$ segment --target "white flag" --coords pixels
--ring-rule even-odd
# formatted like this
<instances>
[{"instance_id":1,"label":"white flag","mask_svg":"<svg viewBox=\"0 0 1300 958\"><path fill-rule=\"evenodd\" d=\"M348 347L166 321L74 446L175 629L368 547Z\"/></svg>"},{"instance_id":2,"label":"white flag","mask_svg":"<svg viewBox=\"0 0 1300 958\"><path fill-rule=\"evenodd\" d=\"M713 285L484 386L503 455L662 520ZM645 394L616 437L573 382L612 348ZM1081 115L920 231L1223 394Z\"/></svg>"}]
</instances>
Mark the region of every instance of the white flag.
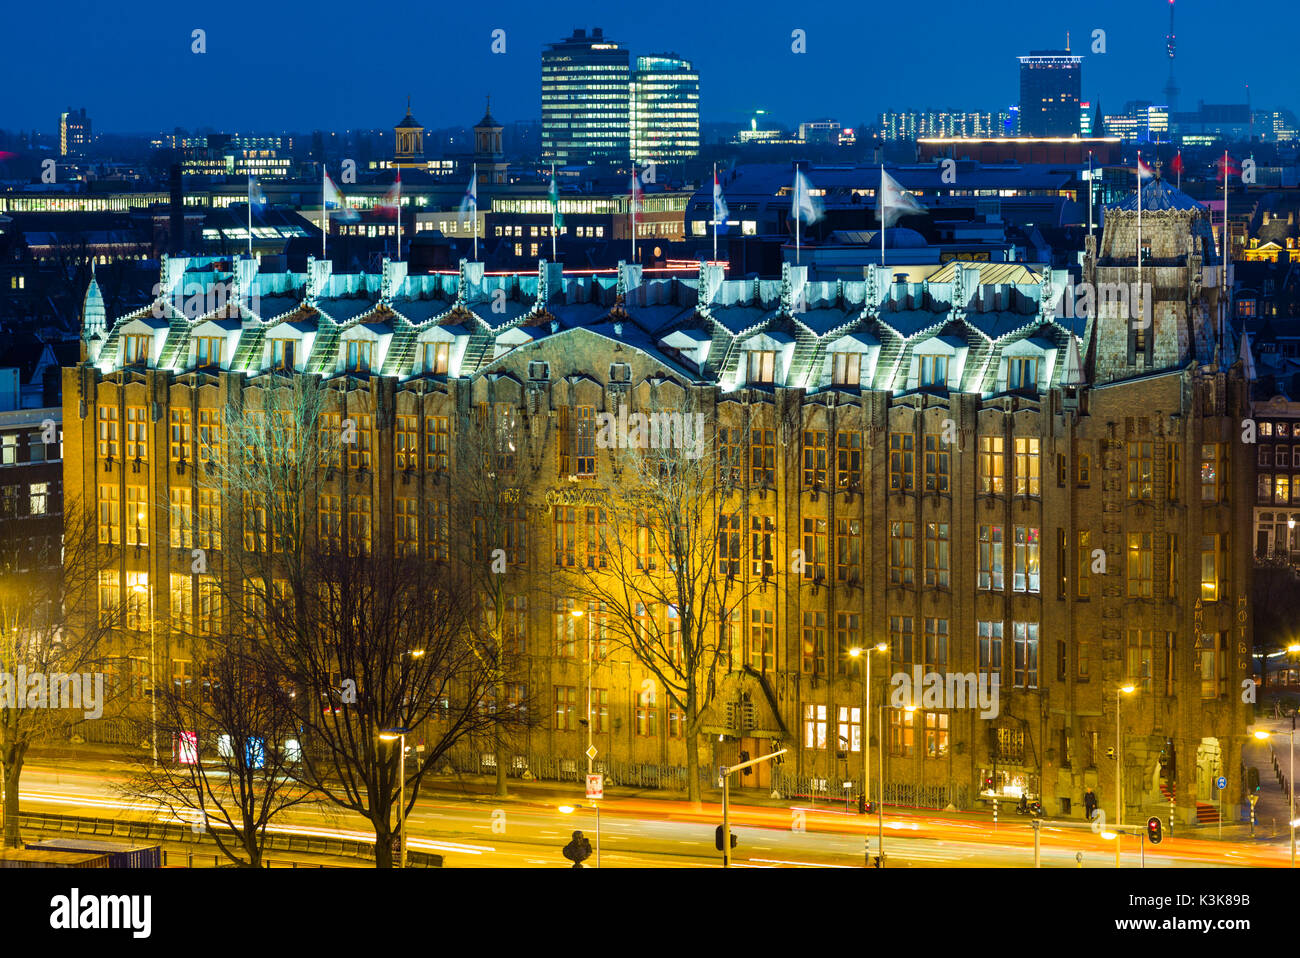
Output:
<instances>
[{"instance_id":1,"label":"white flag","mask_svg":"<svg viewBox=\"0 0 1300 958\"><path fill-rule=\"evenodd\" d=\"M806 224L814 223L823 216L820 203L812 196L811 185L801 170L797 170L794 188L794 207L792 211L793 218Z\"/></svg>"},{"instance_id":2,"label":"white flag","mask_svg":"<svg viewBox=\"0 0 1300 958\"><path fill-rule=\"evenodd\" d=\"M881 186L877 200L877 215L884 227L892 227L899 217L909 214L925 213L926 209L920 204L912 194L904 191L898 182L881 168Z\"/></svg>"},{"instance_id":3,"label":"white flag","mask_svg":"<svg viewBox=\"0 0 1300 958\"><path fill-rule=\"evenodd\" d=\"M713 203L714 209L712 221L714 225L725 226L729 213L729 209L725 201L716 172L715 170L713 185Z\"/></svg>"}]
</instances>

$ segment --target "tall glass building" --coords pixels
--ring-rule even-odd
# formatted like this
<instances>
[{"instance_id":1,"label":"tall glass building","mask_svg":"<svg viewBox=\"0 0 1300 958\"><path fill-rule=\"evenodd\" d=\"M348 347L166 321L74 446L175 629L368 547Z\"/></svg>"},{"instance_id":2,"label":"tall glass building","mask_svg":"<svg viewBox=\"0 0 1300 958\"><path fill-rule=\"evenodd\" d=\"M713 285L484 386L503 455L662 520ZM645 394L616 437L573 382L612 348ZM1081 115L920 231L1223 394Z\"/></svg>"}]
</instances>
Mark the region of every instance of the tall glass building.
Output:
<instances>
[{"instance_id":1,"label":"tall glass building","mask_svg":"<svg viewBox=\"0 0 1300 958\"><path fill-rule=\"evenodd\" d=\"M628 161L630 155L629 132L629 51L605 39L601 28L594 28L589 37L585 29L576 29L571 37L548 46L542 53L542 146L544 158L562 164L575 164Z\"/></svg>"},{"instance_id":2,"label":"tall glass building","mask_svg":"<svg viewBox=\"0 0 1300 958\"><path fill-rule=\"evenodd\" d=\"M1080 126L1081 66L1082 57L1065 51L1033 51L1027 56L1019 57L1020 69L1020 135L1039 137L1049 136L1062 137L1078 136Z\"/></svg>"},{"instance_id":3,"label":"tall glass building","mask_svg":"<svg viewBox=\"0 0 1300 958\"><path fill-rule=\"evenodd\" d=\"M700 151L699 75L688 60L669 54L638 57L631 81L630 114L631 157L638 163L673 163L695 158Z\"/></svg>"}]
</instances>

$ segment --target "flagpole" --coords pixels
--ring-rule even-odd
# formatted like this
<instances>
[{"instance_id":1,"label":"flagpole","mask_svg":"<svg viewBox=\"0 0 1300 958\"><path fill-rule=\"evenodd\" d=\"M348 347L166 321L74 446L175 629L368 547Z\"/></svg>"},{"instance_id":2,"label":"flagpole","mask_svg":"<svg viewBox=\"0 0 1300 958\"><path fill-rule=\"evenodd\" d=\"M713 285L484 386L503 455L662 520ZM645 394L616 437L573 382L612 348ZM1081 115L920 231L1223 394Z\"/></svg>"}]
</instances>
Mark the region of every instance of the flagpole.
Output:
<instances>
[{"instance_id":1,"label":"flagpole","mask_svg":"<svg viewBox=\"0 0 1300 958\"><path fill-rule=\"evenodd\" d=\"M796 165L795 195L794 210L796 226L796 265L800 264L800 179L798 167Z\"/></svg>"},{"instance_id":2,"label":"flagpole","mask_svg":"<svg viewBox=\"0 0 1300 958\"><path fill-rule=\"evenodd\" d=\"M557 222L558 216L558 185L555 179L554 161L551 166L551 185L555 190L556 195L553 202L552 219L552 260L557 262L558 258L556 250L558 226Z\"/></svg>"},{"instance_id":3,"label":"flagpole","mask_svg":"<svg viewBox=\"0 0 1300 958\"><path fill-rule=\"evenodd\" d=\"M712 206L713 212L713 260L717 262L717 228L718 208L717 199L718 187L716 161L713 165L713 181L712 185L713 193L713 202Z\"/></svg>"},{"instance_id":4,"label":"flagpole","mask_svg":"<svg viewBox=\"0 0 1300 958\"><path fill-rule=\"evenodd\" d=\"M1225 148L1223 165L1224 197L1223 210L1222 273L1219 318L1219 327L1216 346L1216 351L1220 347L1226 329L1227 301L1227 272L1230 259L1230 246L1228 212L1228 183L1230 172L1230 158Z\"/></svg>"},{"instance_id":5,"label":"flagpole","mask_svg":"<svg viewBox=\"0 0 1300 958\"><path fill-rule=\"evenodd\" d=\"M477 249L478 229L477 208L478 204L477 189L477 180L476 161L472 166L472 184L471 182L473 201L472 207L473 223L473 260L477 263Z\"/></svg>"},{"instance_id":6,"label":"flagpole","mask_svg":"<svg viewBox=\"0 0 1300 958\"><path fill-rule=\"evenodd\" d=\"M248 255L251 260L253 258L252 241L252 207L253 201L252 196L253 178L250 172L249 176L248 197Z\"/></svg>"},{"instance_id":7,"label":"flagpole","mask_svg":"<svg viewBox=\"0 0 1300 958\"><path fill-rule=\"evenodd\" d=\"M327 245L326 247L329 220L328 205L326 199L326 189L327 173L324 161L322 161L322 260L327 259Z\"/></svg>"},{"instance_id":8,"label":"flagpole","mask_svg":"<svg viewBox=\"0 0 1300 958\"><path fill-rule=\"evenodd\" d=\"M885 265L885 220L884 199L885 195L884 182L884 167L882 161L881 166L881 176L880 187L877 198L878 216L880 220L881 254L881 263L882 269Z\"/></svg>"},{"instance_id":9,"label":"flagpole","mask_svg":"<svg viewBox=\"0 0 1300 958\"><path fill-rule=\"evenodd\" d=\"M1093 194L1093 152L1089 150L1089 170L1088 185L1089 199L1088 208L1089 222L1088 231L1089 237L1092 237L1094 229Z\"/></svg>"},{"instance_id":10,"label":"flagpole","mask_svg":"<svg viewBox=\"0 0 1300 958\"><path fill-rule=\"evenodd\" d=\"M401 225L402 221L401 214L401 197L400 168L397 174L397 194L396 198L397 216L396 220L397 224L397 235L396 239L397 251L397 261L401 262Z\"/></svg>"},{"instance_id":11,"label":"flagpole","mask_svg":"<svg viewBox=\"0 0 1300 958\"><path fill-rule=\"evenodd\" d=\"M636 263L636 253L637 249L635 229L636 231L636 211L638 187L636 168L634 161L632 169L631 200L630 203L632 262Z\"/></svg>"},{"instance_id":12,"label":"flagpole","mask_svg":"<svg viewBox=\"0 0 1300 958\"><path fill-rule=\"evenodd\" d=\"M1142 264L1142 163L1140 149L1137 155L1137 208L1138 212L1137 221L1137 271L1139 296L1137 320L1142 323L1145 318L1143 307Z\"/></svg>"}]
</instances>

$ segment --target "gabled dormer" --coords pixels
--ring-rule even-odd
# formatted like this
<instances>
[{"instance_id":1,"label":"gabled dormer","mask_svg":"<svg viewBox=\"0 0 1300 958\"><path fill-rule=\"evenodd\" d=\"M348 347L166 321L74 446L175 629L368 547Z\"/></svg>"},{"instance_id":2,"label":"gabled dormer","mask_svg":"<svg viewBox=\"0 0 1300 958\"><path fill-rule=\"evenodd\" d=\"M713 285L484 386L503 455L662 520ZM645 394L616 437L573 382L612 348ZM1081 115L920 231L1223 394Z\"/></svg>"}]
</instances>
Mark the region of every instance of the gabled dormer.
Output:
<instances>
[{"instance_id":1,"label":"gabled dormer","mask_svg":"<svg viewBox=\"0 0 1300 958\"><path fill-rule=\"evenodd\" d=\"M659 344L672 356L694 365L696 369L702 371L710 351L712 340L710 333L697 329L683 329L675 331L660 339Z\"/></svg>"},{"instance_id":2,"label":"gabled dormer","mask_svg":"<svg viewBox=\"0 0 1300 958\"><path fill-rule=\"evenodd\" d=\"M312 350L317 334L317 325L313 322L301 320L280 323L267 329L265 335L261 368L265 371L291 373L304 371L306 361Z\"/></svg>"},{"instance_id":3,"label":"gabled dormer","mask_svg":"<svg viewBox=\"0 0 1300 958\"><path fill-rule=\"evenodd\" d=\"M227 318L208 320L200 323L190 330L188 351L180 368L186 371L217 372L230 369L230 364L238 344L242 327L238 319Z\"/></svg>"},{"instance_id":4,"label":"gabled dormer","mask_svg":"<svg viewBox=\"0 0 1300 958\"><path fill-rule=\"evenodd\" d=\"M873 334L866 332L854 332L840 337L827 345L820 379L821 383L829 386L856 389L873 381L881 343Z\"/></svg>"},{"instance_id":5,"label":"gabled dormer","mask_svg":"<svg viewBox=\"0 0 1300 958\"><path fill-rule=\"evenodd\" d=\"M923 389L948 390L961 383L963 370L968 350L967 342L958 336L932 336L917 343L913 346L906 386L906 390Z\"/></svg>"},{"instance_id":6,"label":"gabled dormer","mask_svg":"<svg viewBox=\"0 0 1300 958\"><path fill-rule=\"evenodd\" d=\"M360 323L345 330L340 337L335 374L346 373L358 375L367 375L380 372L392 337L392 327L382 323Z\"/></svg>"},{"instance_id":7,"label":"gabled dormer","mask_svg":"<svg viewBox=\"0 0 1300 958\"><path fill-rule=\"evenodd\" d=\"M741 361L737 370L736 387L784 385L787 377L795 346L795 338L787 333L775 330L759 333L741 342Z\"/></svg>"},{"instance_id":8,"label":"gabled dormer","mask_svg":"<svg viewBox=\"0 0 1300 958\"><path fill-rule=\"evenodd\" d=\"M124 323L117 332L121 343L120 366L128 368L144 369L156 367L160 355L170 327L169 320L151 315L144 315L132 319Z\"/></svg>"},{"instance_id":9,"label":"gabled dormer","mask_svg":"<svg viewBox=\"0 0 1300 958\"><path fill-rule=\"evenodd\" d=\"M454 378L459 377L464 356L470 340L470 330L462 324L434 325L418 334L411 375L441 375Z\"/></svg>"},{"instance_id":10,"label":"gabled dormer","mask_svg":"<svg viewBox=\"0 0 1300 958\"><path fill-rule=\"evenodd\" d=\"M1050 378L1055 364L1057 348L1055 343L1048 339L1039 337L1030 337L1009 344L1002 349L994 392L1015 392L1034 395L1046 392L1051 385Z\"/></svg>"}]
</instances>

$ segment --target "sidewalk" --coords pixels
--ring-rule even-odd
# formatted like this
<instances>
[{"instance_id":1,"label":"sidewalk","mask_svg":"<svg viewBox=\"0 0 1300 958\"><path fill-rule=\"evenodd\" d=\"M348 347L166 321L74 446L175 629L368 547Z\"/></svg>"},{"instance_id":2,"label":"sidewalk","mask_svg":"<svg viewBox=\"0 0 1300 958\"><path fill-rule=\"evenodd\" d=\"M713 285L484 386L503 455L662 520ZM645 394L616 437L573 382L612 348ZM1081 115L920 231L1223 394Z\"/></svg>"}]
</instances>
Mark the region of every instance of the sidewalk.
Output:
<instances>
[{"instance_id":1,"label":"sidewalk","mask_svg":"<svg viewBox=\"0 0 1300 958\"><path fill-rule=\"evenodd\" d=\"M1243 764L1248 768L1255 766L1259 771L1260 796L1255 811L1257 838L1284 843L1289 840L1289 799L1282 789L1273 767L1272 756L1276 753L1279 771L1285 778L1290 776L1290 744L1285 734L1266 741L1256 739L1252 733L1257 730L1290 732L1290 720L1269 718L1249 727L1249 737L1243 748Z\"/></svg>"}]
</instances>

